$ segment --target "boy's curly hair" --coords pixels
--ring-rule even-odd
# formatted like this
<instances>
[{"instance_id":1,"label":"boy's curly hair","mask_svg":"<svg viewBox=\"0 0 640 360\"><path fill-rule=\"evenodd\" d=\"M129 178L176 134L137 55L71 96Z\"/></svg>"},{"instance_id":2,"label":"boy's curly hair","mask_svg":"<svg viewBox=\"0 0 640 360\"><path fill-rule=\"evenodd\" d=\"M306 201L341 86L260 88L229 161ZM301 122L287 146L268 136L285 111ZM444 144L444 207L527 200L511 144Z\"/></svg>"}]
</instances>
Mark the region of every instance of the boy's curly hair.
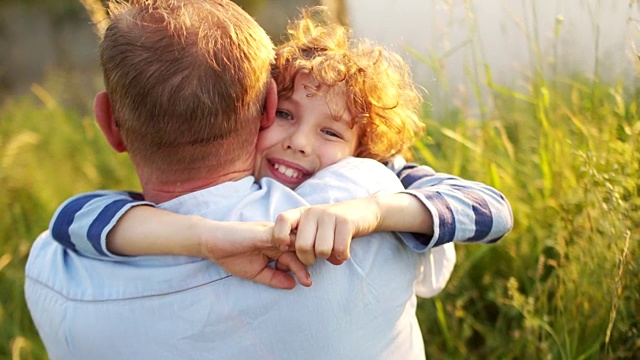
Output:
<instances>
[{"instance_id":1,"label":"boy's curly hair","mask_svg":"<svg viewBox=\"0 0 640 360\"><path fill-rule=\"evenodd\" d=\"M332 89L337 86L343 87L347 93L346 105L353 116L351 125L360 124L361 132L358 144L354 156L370 158L380 161L385 161L396 155L411 157L410 147L422 133L425 127L418 115L422 99L413 82L407 65L400 56L366 40L356 40L351 37L351 32L345 27L331 22L326 7L313 7L303 11L302 17L288 26L286 42L276 48L276 59L271 71L278 88L278 97L289 97L293 92L296 76L300 73L309 73L322 85Z\"/></svg>"}]
</instances>

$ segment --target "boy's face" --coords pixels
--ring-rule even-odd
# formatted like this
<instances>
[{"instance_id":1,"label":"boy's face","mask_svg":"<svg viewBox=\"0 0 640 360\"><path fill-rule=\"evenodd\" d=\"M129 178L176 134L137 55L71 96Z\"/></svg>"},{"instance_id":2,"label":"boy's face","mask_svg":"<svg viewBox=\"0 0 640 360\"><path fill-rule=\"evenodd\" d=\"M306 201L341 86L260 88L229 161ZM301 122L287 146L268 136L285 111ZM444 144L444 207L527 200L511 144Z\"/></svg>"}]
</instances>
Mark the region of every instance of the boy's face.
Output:
<instances>
[{"instance_id":1,"label":"boy's face","mask_svg":"<svg viewBox=\"0 0 640 360\"><path fill-rule=\"evenodd\" d=\"M351 128L351 114L346 107L345 94L337 89L332 89L329 96L325 87L315 91L308 87L316 88L318 84L312 76L307 74L299 74L296 79L293 94L288 98L279 99L274 124L261 132L258 139L254 175L258 181L264 177L270 177L293 189L320 170L346 157L353 155L358 143L358 126Z\"/></svg>"}]
</instances>

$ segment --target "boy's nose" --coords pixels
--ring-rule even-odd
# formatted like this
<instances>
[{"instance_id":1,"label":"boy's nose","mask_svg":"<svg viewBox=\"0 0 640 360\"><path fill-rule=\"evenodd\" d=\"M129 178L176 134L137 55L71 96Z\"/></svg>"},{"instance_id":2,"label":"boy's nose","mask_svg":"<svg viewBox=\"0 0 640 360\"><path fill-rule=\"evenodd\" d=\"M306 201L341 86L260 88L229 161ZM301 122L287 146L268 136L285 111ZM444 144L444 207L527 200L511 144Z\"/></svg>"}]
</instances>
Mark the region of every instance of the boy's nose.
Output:
<instances>
[{"instance_id":1,"label":"boy's nose","mask_svg":"<svg viewBox=\"0 0 640 360\"><path fill-rule=\"evenodd\" d=\"M286 144L286 148L295 151L299 152L306 155L309 154L310 148L310 136L306 133L304 129L299 128L294 131L288 136Z\"/></svg>"}]
</instances>

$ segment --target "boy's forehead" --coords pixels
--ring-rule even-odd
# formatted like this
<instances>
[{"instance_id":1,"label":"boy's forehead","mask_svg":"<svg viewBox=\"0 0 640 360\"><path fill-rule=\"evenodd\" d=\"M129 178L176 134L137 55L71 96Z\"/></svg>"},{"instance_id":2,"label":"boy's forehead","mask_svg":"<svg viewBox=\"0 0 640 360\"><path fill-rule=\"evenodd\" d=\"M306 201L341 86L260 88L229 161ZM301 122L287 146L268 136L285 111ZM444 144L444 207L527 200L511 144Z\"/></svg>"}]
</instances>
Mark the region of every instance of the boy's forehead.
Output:
<instances>
[{"instance_id":1,"label":"boy's forehead","mask_svg":"<svg viewBox=\"0 0 640 360\"><path fill-rule=\"evenodd\" d=\"M354 119L347 103L348 95L347 89L344 83L339 83L333 86L329 86L322 83L315 78L308 72L301 72L295 77L294 88L294 92L290 95L279 99L285 101L288 99L297 99L294 101L305 103L308 105L318 101L326 108L328 113L335 121L342 122L351 127L354 125ZM311 109L304 110L317 111ZM306 101L311 99L311 102Z\"/></svg>"},{"instance_id":2,"label":"boy's forehead","mask_svg":"<svg viewBox=\"0 0 640 360\"><path fill-rule=\"evenodd\" d=\"M295 91L298 91L302 93L307 97L321 96L331 107L342 107L346 108L347 98L348 94L347 89L344 83L340 83L330 86L323 84L317 80L311 75L307 73L300 73L296 79L295 86Z\"/></svg>"},{"instance_id":3,"label":"boy's forehead","mask_svg":"<svg viewBox=\"0 0 640 360\"><path fill-rule=\"evenodd\" d=\"M311 74L302 72L296 76L294 86L296 91L304 91L312 95L316 93L320 92L321 88L323 87L321 83L314 78Z\"/></svg>"}]
</instances>

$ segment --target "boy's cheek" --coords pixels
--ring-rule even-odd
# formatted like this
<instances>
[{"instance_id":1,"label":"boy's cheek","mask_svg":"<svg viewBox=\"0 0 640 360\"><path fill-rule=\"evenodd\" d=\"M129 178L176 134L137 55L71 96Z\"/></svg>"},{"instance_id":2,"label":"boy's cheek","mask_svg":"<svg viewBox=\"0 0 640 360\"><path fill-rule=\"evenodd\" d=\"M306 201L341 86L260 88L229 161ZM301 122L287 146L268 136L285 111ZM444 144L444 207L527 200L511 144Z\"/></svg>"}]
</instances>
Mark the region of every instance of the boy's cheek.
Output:
<instances>
[{"instance_id":1,"label":"boy's cheek","mask_svg":"<svg viewBox=\"0 0 640 360\"><path fill-rule=\"evenodd\" d=\"M259 152L270 148L279 143L283 140L282 131L278 131L277 126L272 125L268 128L260 131L257 142L256 146L256 150Z\"/></svg>"}]
</instances>

